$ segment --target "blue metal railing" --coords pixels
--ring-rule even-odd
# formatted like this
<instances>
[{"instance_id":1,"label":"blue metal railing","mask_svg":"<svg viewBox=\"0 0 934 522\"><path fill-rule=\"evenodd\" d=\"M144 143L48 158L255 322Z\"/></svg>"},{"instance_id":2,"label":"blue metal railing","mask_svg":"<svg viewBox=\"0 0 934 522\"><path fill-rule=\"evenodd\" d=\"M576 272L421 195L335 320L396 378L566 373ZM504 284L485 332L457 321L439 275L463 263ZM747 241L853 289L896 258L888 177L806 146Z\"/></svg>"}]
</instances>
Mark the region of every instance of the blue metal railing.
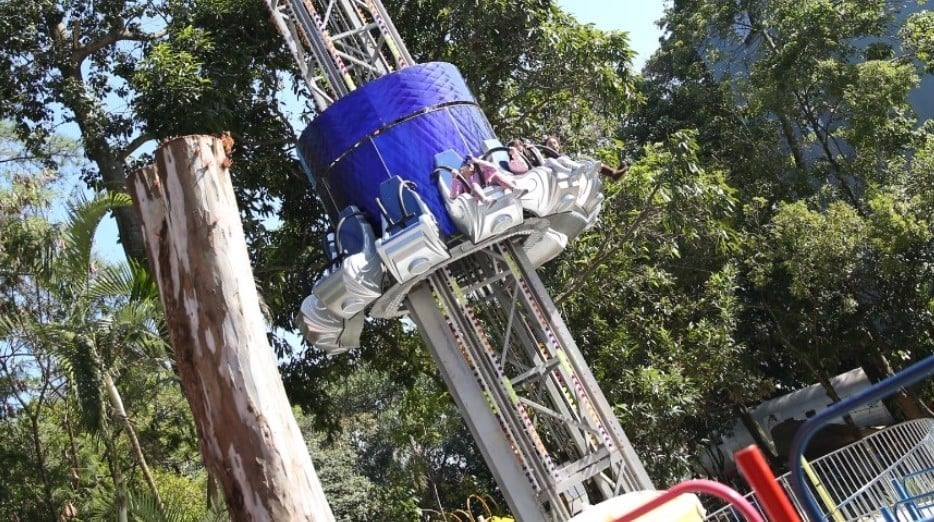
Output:
<instances>
[{"instance_id":1,"label":"blue metal railing","mask_svg":"<svg viewBox=\"0 0 934 522\"><path fill-rule=\"evenodd\" d=\"M814 434L824 426L844 414L856 408L876 402L900 389L910 386L934 374L934 356L929 357L862 391L827 408L805 422L795 435L790 449L789 462L791 485L797 497L801 500L808 519L818 521L825 519L809 487L807 487L801 462L804 451Z\"/></svg>"}]
</instances>

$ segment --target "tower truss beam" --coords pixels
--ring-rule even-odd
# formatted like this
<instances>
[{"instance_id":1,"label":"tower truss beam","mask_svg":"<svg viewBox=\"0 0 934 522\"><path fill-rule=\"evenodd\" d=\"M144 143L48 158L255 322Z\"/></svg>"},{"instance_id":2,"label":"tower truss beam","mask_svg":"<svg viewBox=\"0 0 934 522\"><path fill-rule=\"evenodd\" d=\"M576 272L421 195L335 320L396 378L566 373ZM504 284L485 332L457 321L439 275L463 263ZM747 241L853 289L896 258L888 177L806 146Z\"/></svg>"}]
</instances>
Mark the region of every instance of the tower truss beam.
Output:
<instances>
[{"instance_id":1,"label":"tower truss beam","mask_svg":"<svg viewBox=\"0 0 934 522\"><path fill-rule=\"evenodd\" d=\"M439 269L408 296L408 306L485 457L519 519L565 521L587 506L628 491L651 488L651 483L554 306L520 245L502 240ZM534 493L535 507L521 508L509 494L517 489L516 476L522 474L527 495Z\"/></svg>"},{"instance_id":2,"label":"tower truss beam","mask_svg":"<svg viewBox=\"0 0 934 522\"><path fill-rule=\"evenodd\" d=\"M337 100L361 85L414 63L412 58L380 2L376 0L267 0L267 4L276 27L284 37L307 86L311 91L317 109L320 113Z\"/></svg>"}]
</instances>

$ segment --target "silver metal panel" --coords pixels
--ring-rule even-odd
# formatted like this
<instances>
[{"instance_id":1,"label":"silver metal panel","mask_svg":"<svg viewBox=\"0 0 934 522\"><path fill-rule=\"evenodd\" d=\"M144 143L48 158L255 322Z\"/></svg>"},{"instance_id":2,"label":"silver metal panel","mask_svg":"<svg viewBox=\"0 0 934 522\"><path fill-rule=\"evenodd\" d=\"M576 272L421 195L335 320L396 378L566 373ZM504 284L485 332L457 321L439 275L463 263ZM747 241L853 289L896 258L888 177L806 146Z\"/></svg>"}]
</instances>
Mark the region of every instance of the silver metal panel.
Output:
<instances>
[{"instance_id":1,"label":"silver metal panel","mask_svg":"<svg viewBox=\"0 0 934 522\"><path fill-rule=\"evenodd\" d=\"M475 362L463 340L454 334L447 317L443 314L438 301L427 284L421 284L414 288L406 299L409 310L438 367L439 371L458 407L464 414L465 421L492 472L517 520L528 521L543 521L552 520L538 501L539 488L530 478L529 465L516 450L515 444L504 435L501 427L502 421L488 402L489 391L477 377Z\"/></svg>"},{"instance_id":2,"label":"silver metal panel","mask_svg":"<svg viewBox=\"0 0 934 522\"><path fill-rule=\"evenodd\" d=\"M458 230L476 244L503 233L507 230L521 224L523 220L523 206L514 192L497 186L484 187L482 193L487 201L482 201L468 192L452 198L452 172L441 169L438 176L438 184L448 213Z\"/></svg>"},{"instance_id":3,"label":"silver metal panel","mask_svg":"<svg viewBox=\"0 0 934 522\"><path fill-rule=\"evenodd\" d=\"M348 319L343 319L332 313L312 293L302 303L298 325L307 341L333 355L345 352L360 345L360 337L365 320L365 316L362 312Z\"/></svg>"},{"instance_id":4,"label":"silver metal panel","mask_svg":"<svg viewBox=\"0 0 934 522\"><path fill-rule=\"evenodd\" d=\"M417 276L425 274L450 257L437 226L430 214L424 213L419 216L418 223L394 235L377 240L376 246L379 256L386 267L398 283L404 283Z\"/></svg>"},{"instance_id":5,"label":"silver metal panel","mask_svg":"<svg viewBox=\"0 0 934 522\"><path fill-rule=\"evenodd\" d=\"M579 179L570 175L569 170L561 168L557 169L547 166L540 166L532 169L526 173L514 176L516 186L525 192L520 199L524 208L538 217L543 217L572 210L577 203L580 192Z\"/></svg>"},{"instance_id":6,"label":"silver metal panel","mask_svg":"<svg viewBox=\"0 0 934 522\"><path fill-rule=\"evenodd\" d=\"M523 244L523 248L530 263L533 267L537 268L558 256L566 248L569 239L567 235L553 228L548 228L543 235L531 238Z\"/></svg>"},{"instance_id":7,"label":"silver metal panel","mask_svg":"<svg viewBox=\"0 0 934 522\"><path fill-rule=\"evenodd\" d=\"M383 275L383 269L375 244L375 236L371 227L361 215L355 214L340 220L336 233L338 243L347 235L353 235L359 243L357 252L345 252L346 246L340 245L336 256L343 256L339 264L315 283L313 292L329 311L342 318L349 318L357 314L381 295L381 283Z\"/></svg>"}]
</instances>

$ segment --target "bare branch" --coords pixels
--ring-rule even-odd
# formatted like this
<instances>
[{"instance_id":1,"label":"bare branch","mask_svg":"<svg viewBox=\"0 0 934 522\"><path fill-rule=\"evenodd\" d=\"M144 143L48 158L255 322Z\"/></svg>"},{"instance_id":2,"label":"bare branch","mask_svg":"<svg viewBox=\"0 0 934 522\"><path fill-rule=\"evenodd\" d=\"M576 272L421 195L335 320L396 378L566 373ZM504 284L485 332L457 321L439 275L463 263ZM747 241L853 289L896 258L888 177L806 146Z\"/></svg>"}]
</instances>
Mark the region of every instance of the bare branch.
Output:
<instances>
[{"instance_id":1,"label":"bare branch","mask_svg":"<svg viewBox=\"0 0 934 522\"><path fill-rule=\"evenodd\" d=\"M4 163L21 162L34 161L38 159L36 156L28 155L24 156L16 156L4 158L0 158L0 164Z\"/></svg>"},{"instance_id":2,"label":"bare branch","mask_svg":"<svg viewBox=\"0 0 934 522\"><path fill-rule=\"evenodd\" d=\"M135 41L146 42L156 40L167 34L164 29L149 33L129 30L123 27L116 27L103 37L88 43L80 47L75 48L72 58L72 63L76 69L80 69L81 65L86 58L107 47L121 41Z\"/></svg>"},{"instance_id":3,"label":"bare branch","mask_svg":"<svg viewBox=\"0 0 934 522\"><path fill-rule=\"evenodd\" d=\"M592 277L602 265L625 246L626 242L633 238L640 225L647 221L652 209L650 203L663 185L659 182L645 199L639 214L630 224L624 232L617 237L615 242L606 241L608 248L595 256L588 264L589 268L579 273L565 284L563 290L554 300L555 304L559 305L571 294L589 283Z\"/></svg>"},{"instance_id":4,"label":"bare branch","mask_svg":"<svg viewBox=\"0 0 934 522\"><path fill-rule=\"evenodd\" d=\"M155 137L148 132L144 132L138 136L118 152L118 157L120 160L124 160L140 147L147 142L155 139Z\"/></svg>"}]
</instances>

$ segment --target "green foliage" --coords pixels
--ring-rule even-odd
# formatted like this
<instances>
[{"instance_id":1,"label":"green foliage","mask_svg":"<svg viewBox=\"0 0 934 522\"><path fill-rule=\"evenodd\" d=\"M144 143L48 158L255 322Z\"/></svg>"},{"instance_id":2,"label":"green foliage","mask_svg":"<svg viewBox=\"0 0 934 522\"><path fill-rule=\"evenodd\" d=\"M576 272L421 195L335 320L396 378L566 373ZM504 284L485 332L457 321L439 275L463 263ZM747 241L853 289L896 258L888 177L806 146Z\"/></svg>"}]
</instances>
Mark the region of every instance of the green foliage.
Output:
<instances>
[{"instance_id":1,"label":"green foliage","mask_svg":"<svg viewBox=\"0 0 934 522\"><path fill-rule=\"evenodd\" d=\"M934 215L934 128L930 128L927 132L923 133L918 140L918 145L914 154L908 161L904 170L905 174L902 184L905 189L905 196L910 199L920 212L925 212L929 215ZM901 165L894 165L892 170L901 170Z\"/></svg>"},{"instance_id":2,"label":"green foliage","mask_svg":"<svg viewBox=\"0 0 934 522\"><path fill-rule=\"evenodd\" d=\"M555 133L573 150L593 150L608 143L613 129L623 112L638 100L629 66L633 55L626 33L606 32L578 23L549 0L525 0L510 2L493 0L465 3L453 3L440 0L392 0L385 3L417 61L448 61L459 67L493 125L504 137L521 136L536 140Z\"/></svg>"},{"instance_id":3,"label":"green foliage","mask_svg":"<svg viewBox=\"0 0 934 522\"><path fill-rule=\"evenodd\" d=\"M0 437L11 440L3 457L9 478L25 486L0 490L0 515L4 518L52 519L61 516L92 516L94 506L120 506L127 489L142 490L148 486L139 473L145 470L129 438L133 421L162 426L160 435L151 443L143 439L142 448L158 447L164 465L184 463L190 472L200 468L194 460L193 431L189 410L165 399L181 394L166 364L165 342L160 335L160 311L154 283L134 265L114 266L95 258L90 247L98 224L107 212L129 200L118 195L75 201L64 224L51 224L44 215L51 177L21 175L10 180L9 193L33 196L11 198L0 223L0 253L20 256L3 274L0 304L10 311L0 322L0 404ZM192 509L168 505L164 513L171 520L174 513L189 513ZM145 510L153 504L140 500L139 509ZM179 475L175 482L196 482ZM176 411L159 411L169 404ZM183 520L203 519L194 515ZM163 401L150 402L155 395Z\"/></svg>"},{"instance_id":4,"label":"green foliage","mask_svg":"<svg viewBox=\"0 0 934 522\"><path fill-rule=\"evenodd\" d=\"M502 137L560 134L567 148L630 164L629 174L607 185L602 221L545 270L547 283L643 460L659 485L691 475L702 446L727 430L736 414L765 397L861 365L875 378L909 360L934 352L934 128L916 123L906 96L931 69L931 13L924 11L893 27L895 3L876 0L673 1L666 15L667 37L640 79L631 72L628 36L580 25L548 0L451 2L444 0L387 0L385 4L418 60L448 60L459 66ZM86 156L84 177L92 186L122 191L127 162L148 139L230 130L237 141L232 172L258 278L276 328L291 329L295 312L323 261L318 245L328 222L291 153L295 132L278 109L291 62L260 3L235 0L82 2L0 2L0 119L0 167L7 172L0 200L0 519L52 519L72 507L85 517L96 504L111 519L127 491L129 515L148 520L199 520L206 516L194 428L168 363L155 287L139 264L114 266L92 257L92 233L108 210L116 213L130 257L143 258L141 245L133 245L125 196L79 201L63 225L48 221L52 166ZM464 506L468 495L494 493L493 482L414 331L399 322L370 321L363 349L337 359L274 337L290 396L310 415L302 420L333 507L340 519L414 520L419 509L451 510ZM149 497L126 431L101 391L110 377L152 467L165 508ZM77 123L83 147L53 136L58 120Z\"/></svg>"},{"instance_id":5,"label":"green foliage","mask_svg":"<svg viewBox=\"0 0 934 522\"><path fill-rule=\"evenodd\" d=\"M906 48L919 60L924 64L925 72L934 74L934 11L924 10L910 15L907 21L900 31L900 36Z\"/></svg>"},{"instance_id":6,"label":"green foliage","mask_svg":"<svg viewBox=\"0 0 934 522\"><path fill-rule=\"evenodd\" d=\"M807 299L819 304L830 302L844 311L852 310L851 299L844 294L848 275L855 271L862 257L860 251L865 242L865 232L863 222L853 208L841 202L834 202L824 212L810 211L804 201L781 205L772 220L767 235L761 239L765 242L754 249L758 252L773 256L789 281L789 290L792 296L802 299ZM753 271L751 279L756 283L762 283Z\"/></svg>"},{"instance_id":7,"label":"green foliage","mask_svg":"<svg viewBox=\"0 0 934 522\"><path fill-rule=\"evenodd\" d=\"M135 84L144 94L136 100L138 115L145 120L160 120L159 115L182 109L195 110L199 104L208 102L211 84L210 80L202 76L202 64L195 54L213 51L214 42L201 31L189 26L179 30L172 40L156 44L140 64L133 78Z\"/></svg>"},{"instance_id":8,"label":"green foliage","mask_svg":"<svg viewBox=\"0 0 934 522\"><path fill-rule=\"evenodd\" d=\"M134 492L128 495L127 502L128 521L133 522L222 522L230 519L223 513L213 512L205 508L203 504L194 500L203 495L203 491L198 491L197 486L203 486L203 480L200 484L177 476L169 475L162 478L161 482L169 482L175 495L186 495L188 497L168 496L165 506L161 506L152 496L144 492ZM111 497L97 497L85 507L86 517L91 520L110 520L117 516L118 507L116 501Z\"/></svg>"},{"instance_id":9,"label":"green foliage","mask_svg":"<svg viewBox=\"0 0 934 522\"><path fill-rule=\"evenodd\" d=\"M764 397L828 378L858 365L876 379L906 361L931 353L929 304L934 290L928 261L934 253L930 217L929 126L919 126L906 97L919 83L928 13L912 15L902 29L894 25L897 5L880 1L773 0L761 2L676 1L666 14L667 38L647 65L641 87L647 100L622 127L621 138L634 162L624 194L651 194L643 164L656 173L673 159L652 163L653 152L641 144L671 139L683 129L696 129L698 169L718 173L732 204L720 215L721 233L712 224L701 228L692 207L670 209L685 217L669 224L678 244L624 252L635 259L598 272L602 296L625 296L619 315L634 307L643 324L595 317L593 330L614 330L613 342L628 349L590 358L599 373L612 360L606 376L631 385L632 402L619 408L632 419L637 447L644 446L638 418L656 419L659 411L669 411L663 425L682 427L676 439L702 443L706 433L724 433L730 416ZM728 382L690 372L693 365L703 368L711 357L710 375L729 375ZM647 297L631 302L626 292L642 280ZM711 338L702 358L693 357L690 342ZM627 230L625 222L606 212L608 230ZM634 198L627 201L630 215L651 207ZM699 237L700 248L690 252L679 245L690 237ZM662 470L652 465L655 475L677 476L677 462ZM700 315L680 324L671 320L689 311ZM680 272L671 268L675 252L684 262ZM615 271L629 286L613 282ZM711 310L713 302L729 305Z\"/></svg>"},{"instance_id":10,"label":"green foliage","mask_svg":"<svg viewBox=\"0 0 934 522\"><path fill-rule=\"evenodd\" d=\"M911 136L915 123L907 98L910 91L918 86L919 80L914 66L909 63L892 63L886 60L870 60L852 66L852 77L844 88L843 99L845 109L850 116L850 127L841 131L837 134L854 145L859 152L865 152L870 162L870 168L874 168L880 154L893 155L910 145Z\"/></svg>"},{"instance_id":11,"label":"green foliage","mask_svg":"<svg viewBox=\"0 0 934 522\"><path fill-rule=\"evenodd\" d=\"M732 414L731 406L762 397L763 383L736 332L742 304L737 297L740 273L728 257L738 248L730 220L735 211L734 191L726 184L722 171L703 168L694 132L675 132L667 142L647 145L622 179L608 186L602 219L594 231L579 240L553 273L548 285L565 289L557 294L562 311L587 359L654 479L666 483L688 476L692 462L712 435Z\"/></svg>"}]
</instances>

